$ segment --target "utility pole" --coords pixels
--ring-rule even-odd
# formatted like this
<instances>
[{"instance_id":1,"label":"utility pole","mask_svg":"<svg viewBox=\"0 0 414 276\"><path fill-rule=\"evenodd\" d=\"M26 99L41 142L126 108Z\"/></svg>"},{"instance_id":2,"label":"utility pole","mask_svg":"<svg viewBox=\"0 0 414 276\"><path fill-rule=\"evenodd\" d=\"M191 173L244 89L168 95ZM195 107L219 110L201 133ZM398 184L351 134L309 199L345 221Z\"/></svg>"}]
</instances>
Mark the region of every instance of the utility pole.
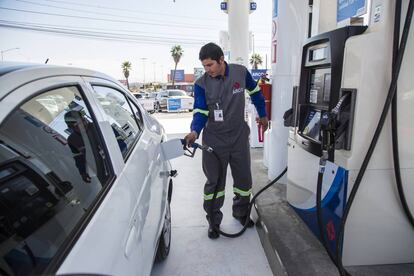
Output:
<instances>
[{"instance_id":1,"label":"utility pole","mask_svg":"<svg viewBox=\"0 0 414 276\"><path fill-rule=\"evenodd\" d=\"M1 55L1 61L3 61L3 53L8 52L13 50L17 50L21 48L18 47L14 47L16 48L5 49L7 50L2 50L0 51Z\"/></svg>"},{"instance_id":2,"label":"utility pole","mask_svg":"<svg viewBox=\"0 0 414 276\"><path fill-rule=\"evenodd\" d=\"M156 80L156 62L151 63L153 64L153 77L154 77L153 81L155 84Z\"/></svg>"}]
</instances>

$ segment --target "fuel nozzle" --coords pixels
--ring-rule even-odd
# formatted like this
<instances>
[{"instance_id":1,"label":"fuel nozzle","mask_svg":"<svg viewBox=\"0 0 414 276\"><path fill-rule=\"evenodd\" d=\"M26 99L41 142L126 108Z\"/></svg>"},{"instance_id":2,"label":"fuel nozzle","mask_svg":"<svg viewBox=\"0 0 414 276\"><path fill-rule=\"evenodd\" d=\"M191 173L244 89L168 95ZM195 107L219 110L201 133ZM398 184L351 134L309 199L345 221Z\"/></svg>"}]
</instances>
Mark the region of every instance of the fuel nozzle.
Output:
<instances>
[{"instance_id":1,"label":"fuel nozzle","mask_svg":"<svg viewBox=\"0 0 414 276\"><path fill-rule=\"evenodd\" d=\"M187 144L185 139L181 139L181 142L183 146L184 151L184 155L188 156L189 157L194 157L197 148L199 148L201 150L209 152L213 152L213 149L210 147L205 145L201 145L195 142L190 145L190 147L187 147Z\"/></svg>"}]
</instances>

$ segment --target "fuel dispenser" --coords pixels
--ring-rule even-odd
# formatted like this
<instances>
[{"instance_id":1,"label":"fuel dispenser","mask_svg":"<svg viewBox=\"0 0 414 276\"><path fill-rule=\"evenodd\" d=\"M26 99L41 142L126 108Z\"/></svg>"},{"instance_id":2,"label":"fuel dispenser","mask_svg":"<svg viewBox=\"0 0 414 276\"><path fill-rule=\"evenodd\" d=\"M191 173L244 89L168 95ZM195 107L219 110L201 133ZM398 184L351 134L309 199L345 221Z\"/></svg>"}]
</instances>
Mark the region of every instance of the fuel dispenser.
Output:
<instances>
[{"instance_id":1,"label":"fuel dispenser","mask_svg":"<svg viewBox=\"0 0 414 276\"><path fill-rule=\"evenodd\" d=\"M289 126L288 153L288 169L287 201L324 245L332 259L340 255L343 266L403 263L414 263L414 232L403 212L394 186L392 157L390 153L391 143L389 126L385 126L361 184L361 188L353 199L353 206L347 214L347 224L341 225L346 205L361 168L361 164L370 144L382 107L386 101L386 92L391 83L393 20L393 3L386 1L376 1L375 5L381 5L381 19L376 18L372 26L348 26L315 36L307 40L303 46L299 86L294 89L292 101L292 109L285 113L285 126ZM411 60L407 61L398 85L403 90L402 117L406 119L413 115L412 107L407 100L414 86L414 81L407 75L413 64L413 54L407 54ZM403 177L407 184L412 182L414 173L412 155L414 150L405 143L401 152L405 151ZM414 201L412 195L408 200L409 207L414 210ZM414 188L407 185L406 195L413 194ZM406 46L411 50L414 46L412 41ZM404 131L413 130L405 123ZM337 239L341 231L342 237Z\"/></svg>"},{"instance_id":2,"label":"fuel dispenser","mask_svg":"<svg viewBox=\"0 0 414 276\"><path fill-rule=\"evenodd\" d=\"M316 205L317 178L320 160L322 156L326 162L326 171L330 173L323 178L322 192L324 200L322 204L324 208L323 217L328 229L328 245L333 253L336 247L335 240L335 233L338 232L341 215L346 200L347 174L346 170L335 165L334 161L335 149L350 149L352 134L353 113L355 104L356 90L341 90L341 81L345 43L349 37L363 33L367 28L363 26L349 26L310 38L303 47L300 83L299 88L294 90L292 112L289 113L295 118L290 120L292 128L290 130L288 147L288 186L287 197L289 202L304 221L308 224L315 235L319 236ZM336 115L335 126L333 126L330 120L333 116L331 112L335 107L340 99L343 99ZM330 143L335 140L335 144Z\"/></svg>"}]
</instances>

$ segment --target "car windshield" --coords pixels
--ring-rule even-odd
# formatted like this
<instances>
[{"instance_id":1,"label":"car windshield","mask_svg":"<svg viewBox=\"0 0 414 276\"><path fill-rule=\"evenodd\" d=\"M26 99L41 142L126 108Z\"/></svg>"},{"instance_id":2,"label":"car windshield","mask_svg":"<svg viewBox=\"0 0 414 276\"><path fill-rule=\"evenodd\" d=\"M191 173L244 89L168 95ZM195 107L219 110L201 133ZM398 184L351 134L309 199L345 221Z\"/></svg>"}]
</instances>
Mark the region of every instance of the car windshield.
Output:
<instances>
[{"instance_id":1,"label":"car windshield","mask_svg":"<svg viewBox=\"0 0 414 276\"><path fill-rule=\"evenodd\" d=\"M168 93L170 97L173 96L186 96L186 93L183 91L178 90L174 90L172 91L168 91Z\"/></svg>"}]
</instances>

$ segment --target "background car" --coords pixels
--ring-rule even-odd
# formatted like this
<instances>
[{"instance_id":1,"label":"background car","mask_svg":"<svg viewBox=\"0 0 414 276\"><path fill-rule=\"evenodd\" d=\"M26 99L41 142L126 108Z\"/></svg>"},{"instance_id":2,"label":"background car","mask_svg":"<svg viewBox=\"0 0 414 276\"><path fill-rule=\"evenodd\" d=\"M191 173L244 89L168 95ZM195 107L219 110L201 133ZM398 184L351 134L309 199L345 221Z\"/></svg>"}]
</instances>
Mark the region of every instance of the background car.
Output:
<instances>
[{"instance_id":1,"label":"background car","mask_svg":"<svg viewBox=\"0 0 414 276\"><path fill-rule=\"evenodd\" d=\"M172 188L170 163L162 158L160 143L166 139L162 126L141 107L133 95L114 79L94 71L46 65L35 65L0 63L0 271L0 275L149 275L154 259L161 260L168 256L171 236L170 209L169 205Z\"/></svg>"},{"instance_id":2,"label":"background car","mask_svg":"<svg viewBox=\"0 0 414 276\"><path fill-rule=\"evenodd\" d=\"M192 111L194 103L194 98L187 95L187 94L184 90L173 89L169 90L162 91L157 94L156 101L157 99L156 106L156 111L165 111L174 112L187 110Z\"/></svg>"},{"instance_id":3,"label":"background car","mask_svg":"<svg viewBox=\"0 0 414 276\"><path fill-rule=\"evenodd\" d=\"M155 112L155 99L153 98L149 98L147 94L148 93L133 93L133 95L137 98L138 102L142 105L145 110L151 114Z\"/></svg>"}]
</instances>

